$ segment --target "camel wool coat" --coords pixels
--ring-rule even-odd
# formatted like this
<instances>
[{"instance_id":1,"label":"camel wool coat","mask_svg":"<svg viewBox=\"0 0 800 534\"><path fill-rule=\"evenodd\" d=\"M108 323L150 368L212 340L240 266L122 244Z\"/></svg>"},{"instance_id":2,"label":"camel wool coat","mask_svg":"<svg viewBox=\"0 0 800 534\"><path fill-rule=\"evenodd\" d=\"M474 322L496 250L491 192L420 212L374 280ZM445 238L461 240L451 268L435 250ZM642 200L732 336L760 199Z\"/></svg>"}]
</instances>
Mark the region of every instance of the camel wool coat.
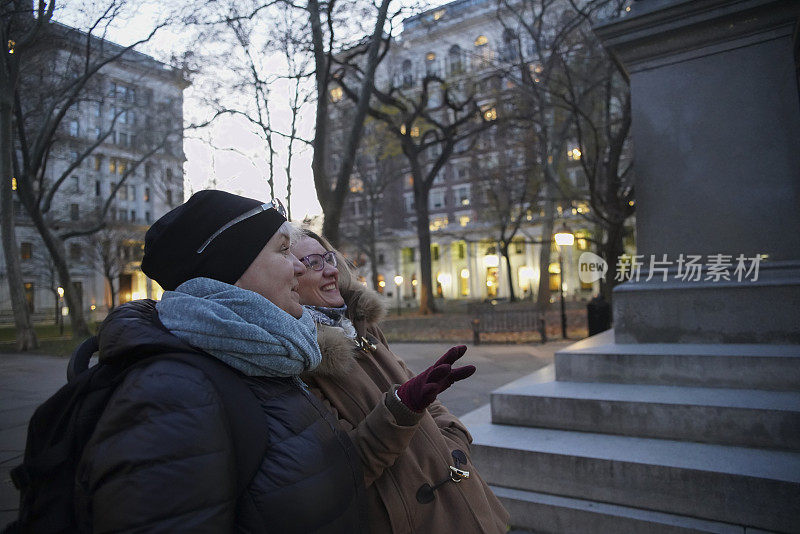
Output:
<instances>
[{"instance_id":1,"label":"camel wool coat","mask_svg":"<svg viewBox=\"0 0 800 534\"><path fill-rule=\"evenodd\" d=\"M376 534L446 533L471 534L483 533L496 534L507 532L509 515L478 474L469 457L470 434L464 425L437 400L421 414L410 411L394 396L394 388L415 375L401 359L393 354L376 323L385 313L381 297L364 287L341 291L349 310L347 314L356 328L359 345L347 338L341 328L319 325L318 338L323 357L321 365L303 377L311 389L335 415L356 446L362 461L366 483L370 531ZM434 485L449 479L433 492L434 498L429 502L420 502L416 495L423 484ZM457 483L449 480L450 465L469 472L470 476ZM432 363L441 355L430 355Z\"/></svg>"}]
</instances>

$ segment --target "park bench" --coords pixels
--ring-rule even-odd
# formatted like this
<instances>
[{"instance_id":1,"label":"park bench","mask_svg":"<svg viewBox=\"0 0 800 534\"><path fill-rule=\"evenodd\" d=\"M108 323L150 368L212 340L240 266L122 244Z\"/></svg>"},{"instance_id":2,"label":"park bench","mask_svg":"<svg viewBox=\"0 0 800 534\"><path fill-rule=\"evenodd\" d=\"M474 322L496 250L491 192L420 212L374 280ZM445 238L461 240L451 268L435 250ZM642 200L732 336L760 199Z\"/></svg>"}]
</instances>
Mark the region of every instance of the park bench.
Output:
<instances>
[{"instance_id":1,"label":"park bench","mask_svg":"<svg viewBox=\"0 0 800 534\"><path fill-rule=\"evenodd\" d=\"M523 332L536 331L540 333L542 343L547 343L546 328L544 316L538 309L530 307L523 308L497 309L493 306L481 307L474 310L471 322L473 333L473 344L480 344L480 333L511 332Z\"/></svg>"}]
</instances>

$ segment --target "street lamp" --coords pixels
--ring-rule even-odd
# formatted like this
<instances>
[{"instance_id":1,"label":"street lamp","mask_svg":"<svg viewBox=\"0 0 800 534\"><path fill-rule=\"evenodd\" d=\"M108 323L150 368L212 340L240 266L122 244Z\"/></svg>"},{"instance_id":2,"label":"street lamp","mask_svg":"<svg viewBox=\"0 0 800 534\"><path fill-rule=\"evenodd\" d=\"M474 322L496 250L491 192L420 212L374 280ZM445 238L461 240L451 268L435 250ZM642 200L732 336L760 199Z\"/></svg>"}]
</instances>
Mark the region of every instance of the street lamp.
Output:
<instances>
[{"instance_id":1,"label":"street lamp","mask_svg":"<svg viewBox=\"0 0 800 534\"><path fill-rule=\"evenodd\" d=\"M59 298L58 301L58 305L59 311L58 315L59 319L59 326L60 336L63 336L64 329L63 310L63 305L62 301L64 294L64 289L60 285L57 289L57 293Z\"/></svg>"},{"instance_id":2,"label":"street lamp","mask_svg":"<svg viewBox=\"0 0 800 534\"><path fill-rule=\"evenodd\" d=\"M393 278L396 285L397 297L397 306L398 316L401 315L401 304L400 287L402 284L404 279L401 275L397 275Z\"/></svg>"},{"instance_id":3,"label":"street lamp","mask_svg":"<svg viewBox=\"0 0 800 534\"><path fill-rule=\"evenodd\" d=\"M555 233L554 238L558 247L559 257L559 279L560 301L562 338L567 339L567 331L565 307L564 294L564 274L562 248L565 246L572 246L574 243L574 236L564 223L561 228Z\"/></svg>"}]
</instances>

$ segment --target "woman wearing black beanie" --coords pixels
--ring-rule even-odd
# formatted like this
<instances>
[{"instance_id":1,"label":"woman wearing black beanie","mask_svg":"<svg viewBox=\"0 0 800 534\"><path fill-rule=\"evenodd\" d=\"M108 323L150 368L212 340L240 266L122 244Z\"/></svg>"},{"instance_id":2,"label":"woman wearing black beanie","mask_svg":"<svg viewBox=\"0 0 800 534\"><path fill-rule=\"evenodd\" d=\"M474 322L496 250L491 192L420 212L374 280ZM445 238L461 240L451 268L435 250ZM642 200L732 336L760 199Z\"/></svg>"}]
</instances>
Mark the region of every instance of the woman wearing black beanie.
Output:
<instances>
[{"instance_id":1,"label":"woman wearing black beanie","mask_svg":"<svg viewBox=\"0 0 800 534\"><path fill-rule=\"evenodd\" d=\"M113 394L80 460L77 479L78 513L82 528L94 532L217 532L342 533L365 532L363 476L356 450L315 397L309 394L299 376L321 362L314 323L300 305L296 288L305 267L290 253L290 236L282 206L217 191L201 191L160 219L147 231L142 271L166 289L161 301L136 301L116 308L101 326L99 337L101 359L112 364L169 352L212 359L233 370L262 408L245 435L236 435L223 404L224 391L200 369L185 362L164 358L133 368ZM267 445L250 481L238 480L237 444L266 435Z\"/></svg>"}]
</instances>

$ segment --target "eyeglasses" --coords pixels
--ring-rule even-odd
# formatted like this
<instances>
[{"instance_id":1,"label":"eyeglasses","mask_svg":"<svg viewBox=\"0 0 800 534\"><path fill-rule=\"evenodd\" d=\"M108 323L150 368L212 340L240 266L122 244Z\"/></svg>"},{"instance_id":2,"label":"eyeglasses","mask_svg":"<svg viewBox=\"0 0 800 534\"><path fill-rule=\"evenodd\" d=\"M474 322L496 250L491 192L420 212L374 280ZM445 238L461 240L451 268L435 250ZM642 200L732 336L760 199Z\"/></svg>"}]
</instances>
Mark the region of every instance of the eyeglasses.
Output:
<instances>
[{"instance_id":1,"label":"eyeglasses","mask_svg":"<svg viewBox=\"0 0 800 534\"><path fill-rule=\"evenodd\" d=\"M236 217L221 227L205 241L197 251L198 254L202 253L212 241L226 230L239 223L262 212L270 209L274 209L286 219L286 211L279 199L272 199L271 201L256 207Z\"/></svg>"},{"instance_id":2,"label":"eyeglasses","mask_svg":"<svg viewBox=\"0 0 800 534\"><path fill-rule=\"evenodd\" d=\"M326 263L334 267L337 267L337 259L335 254L333 251L329 251L323 254L311 254L299 259L307 268L317 271L322 271Z\"/></svg>"}]
</instances>

